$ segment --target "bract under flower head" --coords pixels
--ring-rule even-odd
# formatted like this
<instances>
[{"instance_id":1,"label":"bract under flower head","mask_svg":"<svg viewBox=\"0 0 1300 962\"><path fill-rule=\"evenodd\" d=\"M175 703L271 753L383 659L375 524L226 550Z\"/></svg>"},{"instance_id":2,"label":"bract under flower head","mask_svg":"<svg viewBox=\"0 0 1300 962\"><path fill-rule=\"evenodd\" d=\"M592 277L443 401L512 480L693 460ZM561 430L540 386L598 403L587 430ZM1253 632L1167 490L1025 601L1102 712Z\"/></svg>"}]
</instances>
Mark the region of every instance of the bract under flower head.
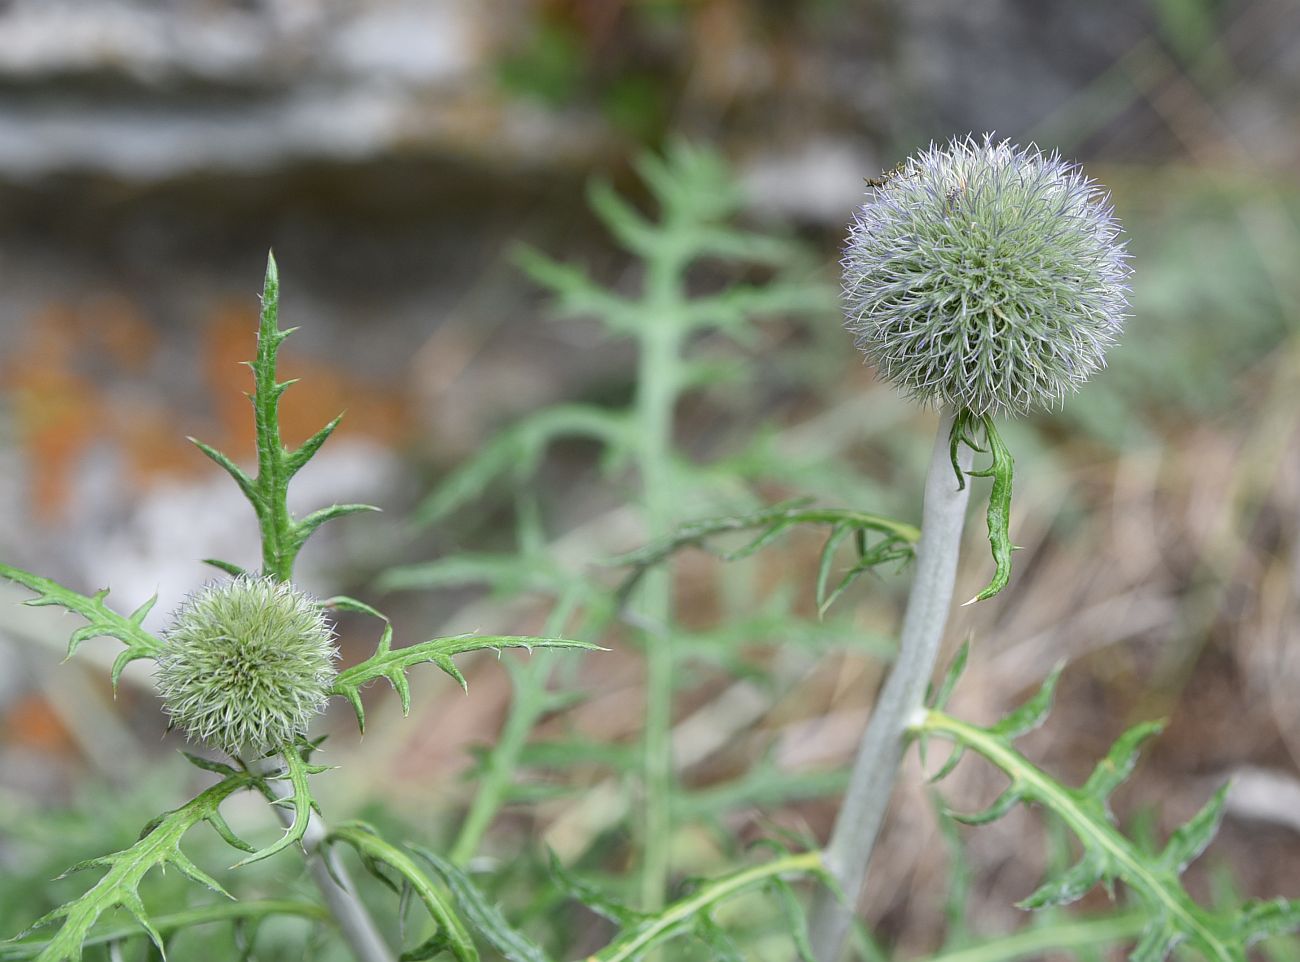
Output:
<instances>
[{"instance_id":1,"label":"bract under flower head","mask_svg":"<svg viewBox=\"0 0 1300 962\"><path fill-rule=\"evenodd\" d=\"M305 733L311 720L324 708L337 654L332 633L319 602L289 584L266 578L249 576L205 586L182 605L165 635L166 646L158 661L157 685L167 713L190 737L233 754L283 748Z\"/></svg>"},{"instance_id":2,"label":"bract under flower head","mask_svg":"<svg viewBox=\"0 0 1300 962\"><path fill-rule=\"evenodd\" d=\"M1053 407L1104 364L1104 354L1120 332L1127 308L1129 268L1119 225L1103 189L1058 155L985 139L964 138L930 148L909 159L872 191L852 225L843 262L847 328L882 374L919 400L967 409L976 414L1023 413L1037 407Z\"/></svg>"}]
</instances>

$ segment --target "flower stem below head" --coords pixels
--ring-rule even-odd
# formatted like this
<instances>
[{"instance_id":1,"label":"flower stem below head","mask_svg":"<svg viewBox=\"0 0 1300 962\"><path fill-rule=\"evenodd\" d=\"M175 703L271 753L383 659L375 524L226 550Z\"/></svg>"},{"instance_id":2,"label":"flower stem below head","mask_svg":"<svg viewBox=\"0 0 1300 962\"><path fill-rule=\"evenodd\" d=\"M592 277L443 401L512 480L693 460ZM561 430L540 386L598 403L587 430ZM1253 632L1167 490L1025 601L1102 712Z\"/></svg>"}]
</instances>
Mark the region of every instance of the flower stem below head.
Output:
<instances>
[{"instance_id":1,"label":"flower stem below head","mask_svg":"<svg viewBox=\"0 0 1300 962\"><path fill-rule=\"evenodd\" d=\"M340 932L349 946L357 962L393 962L395 956L383 939L364 905L357 894L346 868L335 853L321 846L328 834L328 828L322 817L313 809L301 842L308 870ZM249 764L250 771L270 775L277 771L276 758L269 757ZM266 783L273 796L290 795L290 786L270 776ZM295 814L285 806L273 805L277 815L287 828L291 824Z\"/></svg>"},{"instance_id":2,"label":"flower stem below head","mask_svg":"<svg viewBox=\"0 0 1300 962\"><path fill-rule=\"evenodd\" d=\"M842 806L825 853L826 866L841 889L842 901L826 887L819 890L814 902L811 929L815 952L820 962L834 962L839 958L864 881L868 863L895 783L911 719L921 707L938 656L952 598L970 485L959 485L954 469L967 472L974 452L960 444L954 456L950 442L955 415L947 410L940 423L926 479L920 541L917 547L916 571L903 621L898 654L861 741Z\"/></svg>"}]
</instances>

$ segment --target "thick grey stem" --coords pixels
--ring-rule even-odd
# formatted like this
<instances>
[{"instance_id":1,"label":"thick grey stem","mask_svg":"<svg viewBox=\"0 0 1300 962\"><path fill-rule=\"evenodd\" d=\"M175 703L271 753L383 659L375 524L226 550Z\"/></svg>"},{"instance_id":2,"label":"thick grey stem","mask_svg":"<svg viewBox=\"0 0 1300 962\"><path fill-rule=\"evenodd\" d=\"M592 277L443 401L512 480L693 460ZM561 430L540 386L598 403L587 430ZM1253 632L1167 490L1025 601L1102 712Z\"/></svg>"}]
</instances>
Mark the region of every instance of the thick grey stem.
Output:
<instances>
[{"instance_id":1,"label":"thick grey stem","mask_svg":"<svg viewBox=\"0 0 1300 962\"><path fill-rule=\"evenodd\" d=\"M844 902L825 888L818 891L813 904L811 933L815 953L820 962L838 962L865 879L867 867L897 776L910 723L921 708L937 660L951 602L970 485L959 489L951 458L949 441L955 414L946 410L940 423L926 479L920 539L916 551L916 567L901 632L898 655L874 709L858 751L843 803L824 856L826 865L843 892ZM973 452L961 444L958 459L962 472L970 468Z\"/></svg>"},{"instance_id":2,"label":"thick grey stem","mask_svg":"<svg viewBox=\"0 0 1300 962\"><path fill-rule=\"evenodd\" d=\"M394 955L379 933L367 910L357 895L346 868L332 849L322 849L322 843L329 834L324 820L313 810L301 842L308 870L322 897L358 962L394 962ZM288 782L269 778L266 784L275 797L285 797L293 792ZM280 771L277 760L271 757L249 766L252 770ZM288 828L293 820L293 812L280 805L274 805L278 818Z\"/></svg>"}]
</instances>

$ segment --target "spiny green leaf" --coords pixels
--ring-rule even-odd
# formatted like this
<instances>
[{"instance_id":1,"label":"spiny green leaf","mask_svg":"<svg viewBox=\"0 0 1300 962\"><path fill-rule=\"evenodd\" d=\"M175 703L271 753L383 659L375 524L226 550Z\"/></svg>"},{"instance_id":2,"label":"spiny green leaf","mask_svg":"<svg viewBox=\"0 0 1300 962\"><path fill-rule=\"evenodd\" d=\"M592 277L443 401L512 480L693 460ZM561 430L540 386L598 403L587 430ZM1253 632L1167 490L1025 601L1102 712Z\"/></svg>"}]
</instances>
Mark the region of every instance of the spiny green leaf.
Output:
<instances>
[{"instance_id":1,"label":"spiny green leaf","mask_svg":"<svg viewBox=\"0 0 1300 962\"><path fill-rule=\"evenodd\" d=\"M785 856L763 864L746 868L706 883L685 897L667 906L660 912L623 929L608 946L591 956L590 962L628 962L639 957L648 949L692 930L699 914L711 912L716 905L742 892L767 885L771 879L791 875L811 875L824 879L829 879L818 851Z\"/></svg>"},{"instance_id":2,"label":"spiny green leaf","mask_svg":"<svg viewBox=\"0 0 1300 962\"><path fill-rule=\"evenodd\" d=\"M233 563L213 558L205 558L203 563L222 571L234 577L241 577L247 574L247 569Z\"/></svg>"},{"instance_id":3,"label":"spiny green leaf","mask_svg":"<svg viewBox=\"0 0 1300 962\"><path fill-rule=\"evenodd\" d=\"M328 609L332 609L369 615L387 623L388 618L375 608L357 599L344 595L336 595L322 602L322 606Z\"/></svg>"},{"instance_id":4,"label":"spiny green leaf","mask_svg":"<svg viewBox=\"0 0 1300 962\"><path fill-rule=\"evenodd\" d=\"M973 826L986 824L1001 818L1018 803L1024 799L1019 785L1014 784L1005 790L986 808L972 813L964 813L949 809L945 812L949 817L964 824Z\"/></svg>"},{"instance_id":5,"label":"spiny green leaf","mask_svg":"<svg viewBox=\"0 0 1300 962\"><path fill-rule=\"evenodd\" d=\"M1239 938L1248 946L1260 940L1290 933L1300 930L1300 900L1277 899L1267 901L1251 901L1243 904L1235 914L1234 924Z\"/></svg>"},{"instance_id":6,"label":"spiny green leaf","mask_svg":"<svg viewBox=\"0 0 1300 962\"><path fill-rule=\"evenodd\" d=\"M499 594L509 596L531 591L551 593L559 593L571 587L585 585L585 579L566 570L549 557L517 553L459 553L429 562L396 567L385 572L377 583L378 590L387 591L479 585L489 585ZM584 594L592 594L590 587Z\"/></svg>"},{"instance_id":7,"label":"spiny green leaf","mask_svg":"<svg viewBox=\"0 0 1300 962\"><path fill-rule=\"evenodd\" d=\"M820 554L816 584L816 601L819 612L824 611L827 606L827 592L830 575L836 551L841 543L855 531L844 523L833 525Z\"/></svg>"},{"instance_id":8,"label":"spiny green leaf","mask_svg":"<svg viewBox=\"0 0 1300 962\"><path fill-rule=\"evenodd\" d=\"M770 887L775 894L786 918L788 932L801 962L818 962L810 941L807 915L803 906L788 883L778 876L771 880Z\"/></svg>"},{"instance_id":9,"label":"spiny green leaf","mask_svg":"<svg viewBox=\"0 0 1300 962\"><path fill-rule=\"evenodd\" d=\"M645 567L655 565L686 547L707 548L709 539L725 533L758 529L762 540L750 542L738 550L718 552L728 560L738 560L767 545L773 538L798 525L844 526L852 531L861 530L871 531L910 544L919 540L919 530L911 525L874 514L845 509L813 507L808 499L797 499L780 503L746 514L711 517L681 525L674 533L635 551L611 558L605 564L612 567Z\"/></svg>"},{"instance_id":10,"label":"spiny green leaf","mask_svg":"<svg viewBox=\"0 0 1300 962\"><path fill-rule=\"evenodd\" d=\"M928 780L932 785L943 781L953 772L964 756L965 752L964 746L954 745L944 763Z\"/></svg>"},{"instance_id":11,"label":"spiny green leaf","mask_svg":"<svg viewBox=\"0 0 1300 962\"><path fill-rule=\"evenodd\" d=\"M424 962L435 959L451 947L446 933L440 929L435 934L415 948L403 952L398 956L399 962Z\"/></svg>"},{"instance_id":12,"label":"spiny green leaf","mask_svg":"<svg viewBox=\"0 0 1300 962\"><path fill-rule=\"evenodd\" d=\"M154 926L151 921L140 897L136 891L124 895L120 904L135 920L140 927L147 935L159 954L165 959L165 947L161 935Z\"/></svg>"},{"instance_id":13,"label":"spiny green leaf","mask_svg":"<svg viewBox=\"0 0 1300 962\"><path fill-rule=\"evenodd\" d=\"M186 438L193 444L206 456L229 474L249 501L258 509L261 504L261 496L253 479L231 459L223 453L193 437Z\"/></svg>"},{"instance_id":14,"label":"spiny green leaf","mask_svg":"<svg viewBox=\"0 0 1300 962\"><path fill-rule=\"evenodd\" d=\"M306 902L286 900L242 900L238 902L222 903L150 917L155 933L165 936L186 929L216 922L236 922L259 919L276 915L304 918L316 922L326 922L330 917L328 912L320 906ZM20 942L0 942L0 962L19 962L38 958L49 944L45 939ZM120 925L109 927L99 926L82 944L83 948L96 947L124 940L140 933L139 925Z\"/></svg>"},{"instance_id":15,"label":"spiny green leaf","mask_svg":"<svg viewBox=\"0 0 1300 962\"><path fill-rule=\"evenodd\" d=\"M743 200L737 181L731 174L724 159L710 148L679 140L668 145L661 154L642 152L634 162L635 168L660 205L662 211L661 222L675 231L694 233L709 225L723 223L739 210ZM700 246L700 241L691 236L691 249Z\"/></svg>"},{"instance_id":16,"label":"spiny green leaf","mask_svg":"<svg viewBox=\"0 0 1300 962\"><path fill-rule=\"evenodd\" d=\"M1122 880L1147 909L1152 923L1132 958L1150 962L1161 962L1176 943L1186 942L1214 962L1245 962L1245 943L1231 913L1213 912L1197 904L1178 880L1176 869L1209 841L1222 810L1222 796L1217 797L1170 842L1165 854L1156 861L1139 845L1121 834L1106 810L1103 797L1065 787L1025 758L1011 742L1020 724L1005 729L976 727L931 710L916 727L918 732L945 737L986 758L1013 780L1013 788L1023 802L1036 804L1057 815L1081 843L1084 859L1062 879L1045 885L1028 900L1045 904L1076 897L1086 890L1085 882ZM1126 766L1138 741L1131 731L1120 739L1124 743L1111 751L1118 770ZM1110 771L1098 777L1093 787L1106 788L1114 778Z\"/></svg>"},{"instance_id":17,"label":"spiny green leaf","mask_svg":"<svg viewBox=\"0 0 1300 962\"><path fill-rule=\"evenodd\" d=\"M968 418L980 427L992 459L991 465L987 469L967 472L973 477L991 477L993 481L986 515L988 535L995 564L995 574L989 585L965 604L986 600L998 594L1008 583L1011 571L1013 546L1010 540L1009 530L1014 467L1014 459L998 431L991 415L976 417L965 412ZM955 441L953 458L956 465Z\"/></svg>"},{"instance_id":18,"label":"spiny green leaf","mask_svg":"<svg viewBox=\"0 0 1300 962\"><path fill-rule=\"evenodd\" d=\"M1078 862L1058 878L1047 881L1029 896L1016 904L1020 908L1030 910L1052 906L1070 904L1081 898L1106 875L1107 859L1096 850L1090 850Z\"/></svg>"},{"instance_id":19,"label":"spiny green leaf","mask_svg":"<svg viewBox=\"0 0 1300 962\"><path fill-rule=\"evenodd\" d=\"M587 196L589 205L611 234L632 253L644 256L651 253L660 242L660 230L634 208L605 180L597 178L588 182Z\"/></svg>"},{"instance_id":20,"label":"spiny green leaf","mask_svg":"<svg viewBox=\"0 0 1300 962\"><path fill-rule=\"evenodd\" d=\"M1161 864L1176 874L1181 874L1186 867L1202 853L1216 835L1224 814L1230 783L1225 783L1196 815L1173 833L1160 859Z\"/></svg>"},{"instance_id":21,"label":"spiny green leaf","mask_svg":"<svg viewBox=\"0 0 1300 962\"><path fill-rule=\"evenodd\" d=\"M1115 742L1106 757L1099 762L1082 789L1084 795L1099 800L1105 800L1131 774L1137 763L1141 748L1146 741L1163 731L1164 721L1141 723L1130 728Z\"/></svg>"},{"instance_id":22,"label":"spiny green leaf","mask_svg":"<svg viewBox=\"0 0 1300 962\"><path fill-rule=\"evenodd\" d=\"M553 850L548 850L548 867L551 875L566 894L590 910L621 927L636 925L645 921L651 916L623 903L598 886L592 884L567 870Z\"/></svg>"},{"instance_id":23,"label":"spiny green leaf","mask_svg":"<svg viewBox=\"0 0 1300 962\"><path fill-rule=\"evenodd\" d=\"M694 299L686 307L683 318L688 326L695 329L717 328L744 342L749 339L753 320L756 316L803 313L832 307L834 303L824 284L777 281L761 285L734 285L720 293Z\"/></svg>"},{"instance_id":24,"label":"spiny green leaf","mask_svg":"<svg viewBox=\"0 0 1300 962\"><path fill-rule=\"evenodd\" d=\"M709 948L711 962L746 962L736 942L707 914L702 914L697 919L695 925L695 933L701 942Z\"/></svg>"},{"instance_id":25,"label":"spiny green leaf","mask_svg":"<svg viewBox=\"0 0 1300 962\"><path fill-rule=\"evenodd\" d=\"M832 797L842 792L848 781L848 772L842 769L815 771L800 770L785 771L769 758L739 777L712 787L673 795L673 810L680 813L682 818L714 819L743 807L756 807L762 810L772 809L790 802Z\"/></svg>"},{"instance_id":26,"label":"spiny green leaf","mask_svg":"<svg viewBox=\"0 0 1300 962\"><path fill-rule=\"evenodd\" d=\"M556 260L527 245L517 245L511 253L513 262L537 284L550 290L555 297L555 308L559 314L574 317L597 316L613 333L629 333L635 329L641 306L638 302L624 298L606 289L591 279L585 270Z\"/></svg>"},{"instance_id":27,"label":"spiny green leaf","mask_svg":"<svg viewBox=\"0 0 1300 962\"><path fill-rule=\"evenodd\" d=\"M361 504L337 504L314 511L295 523L293 527L294 538L300 547L318 528L329 521L363 512L380 512L379 508L371 505Z\"/></svg>"},{"instance_id":28,"label":"spiny green leaf","mask_svg":"<svg viewBox=\"0 0 1300 962\"><path fill-rule=\"evenodd\" d=\"M708 542L724 533L753 530L759 532L755 538L736 551L715 551L726 560L735 560L752 554L792 528L801 525L827 525L842 538L853 532L872 532L882 536L870 558L873 563L910 558L920 533L915 527L874 514L842 509L811 507L806 499L782 503L747 514L713 517L682 525L672 534L635 551L610 559L608 566L632 568L631 572L619 589L619 596L626 598L647 571L686 547L714 550ZM821 564L829 575L829 553L824 550Z\"/></svg>"},{"instance_id":29,"label":"spiny green leaf","mask_svg":"<svg viewBox=\"0 0 1300 962\"><path fill-rule=\"evenodd\" d=\"M491 904L468 876L448 860L426 848L416 845L409 845L411 850L430 864L451 890L461 910L473 928L491 943L494 948L510 962L550 962L549 958L541 948L510 925L497 907Z\"/></svg>"},{"instance_id":30,"label":"spiny green leaf","mask_svg":"<svg viewBox=\"0 0 1300 962\"><path fill-rule=\"evenodd\" d=\"M406 881L439 927L436 945L443 946L460 962L478 962L479 954L464 924L448 904L444 896L406 853L383 840L373 827L363 822L351 822L337 826L327 838L326 845L342 842L351 846L366 862L367 866L387 865ZM421 958L417 953L412 958Z\"/></svg>"},{"instance_id":31,"label":"spiny green leaf","mask_svg":"<svg viewBox=\"0 0 1300 962\"><path fill-rule=\"evenodd\" d=\"M964 671L968 661L971 644L968 638L960 647L949 664L937 692L933 696L928 703L931 708L941 711L945 709Z\"/></svg>"},{"instance_id":32,"label":"spiny green leaf","mask_svg":"<svg viewBox=\"0 0 1300 962\"><path fill-rule=\"evenodd\" d=\"M949 434L949 450L950 460L956 479L959 491L965 489L966 483L966 474L960 463L960 445L964 443L973 448L975 443L969 439L967 424L971 416L968 411L960 411L955 417Z\"/></svg>"},{"instance_id":33,"label":"spiny green leaf","mask_svg":"<svg viewBox=\"0 0 1300 962\"><path fill-rule=\"evenodd\" d=\"M564 648L586 650L601 650L598 645L566 639L524 636L480 636L468 634L439 638L398 649L391 648L392 626L387 624L375 653L368 659L339 673L334 679L331 694L346 698L357 714L359 727L364 731L365 717L359 693L363 686L379 678L386 678L400 694L405 712L409 710L409 689L404 673L416 664L435 664L464 687L465 679L451 660L453 656L476 650L512 648Z\"/></svg>"},{"instance_id":34,"label":"spiny green leaf","mask_svg":"<svg viewBox=\"0 0 1300 962\"><path fill-rule=\"evenodd\" d=\"M390 684L398 695L404 717L409 714L411 699L409 684L403 671L398 667L384 674ZM468 690L464 678L453 666L453 676L462 686L462 690ZM431 662L441 668L447 663L444 659L434 658Z\"/></svg>"},{"instance_id":35,"label":"spiny green leaf","mask_svg":"<svg viewBox=\"0 0 1300 962\"><path fill-rule=\"evenodd\" d=\"M1149 923L1136 946L1129 956L1130 962L1162 962L1184 937L1164 918L1157 917ZM1233 954L1223 958L1237 958Z\"/></svg>"},{"instance_id":36,"label":"spiny green leaf","mask_svg":"<svg viewBox=\"0 0 1300 962\"><path fill-rule=\"evenodd\" d=\"M218 812L220 804L234 792L251 787L254 783L252 776L240 773L225 778L182 806L160 816L135 844L127 849L83 863L82 867L102 866L109 869L89 891L48 913L15 938L20 939L40 928L61 921L61 927L36 956L38 962L78 962L90 931L105 912L117 907L127 909L161 949L161 938L156 927L150 924L138 894L138 886L149 870L170 864L222 895L228 895L217 882L197 868L180 850L179 843L188 830Z\"/></svg>"},{"instance_id":37,"label":"spiny green leaf","mask_svg":"<svg viewBox=\"0 0 1300 962\"><path fill-rule=\"evenodd\" d=\"M700 255L735 260L748 263L769 265L784 268L805 259L806 252L796 239L775 236L723 226L711 228L696 228L692 233L692 239ZM836 295L833 288L826 288L825 304L834 305Z\"/></svg>"},{"instance_id":38,"label":"spiny green leaf","mask_svg":"<svg viewBox=\"0 0 1300 962\"><path fill-rule=\"evenodd\" d=\"M627 440L626 418L620 414L589 405L572 404L555 406L541 411L516 423L479 450L473 458L446 478L415 510L415 525L422 527L440 521L483 493L497 478L507 475L517 480L525 479L534 472L548 446L560 437L586 437L600 442L608 448L623 447Z\"/></svg>"},{"instance_id":39,"label":"spiny green leaf","mask_svg":"<svg viewBox=\"0 0 1300 962\"><path fill-rule=\"evenodd\" d=\"M218 894L233 899L229 892L218 882L196 865L178 849L169 860L170 864L178 868L185 876ZM207 820L211 823L211 817Z\"/></svg>"},{"instance_id":40,"label":"spiny green leaf","mask_svg":"<svg viewBox=\"0 0 1300 962\"><path fill-rule=\"evenodd\" d=\"M316 806L308 781L309 775L326 771L323 767L310 765L296 747L287 747L280 755L286 766L282 775L269 776L260 782L272 804L292 809L292 821L280 838L271 844L249 855L231 867L236 868L265 859L300 841L306 832L312 811ZM275 795L275 785L283 785L282 779L287 780L289 792L286 796Z\"/></svg>"},{"instance_id":41,"label":"spiny green leaf","mask_svg":"<svg viewBox=\"0 0 1300 962\"><path fill-rule=\"evenodd\" d=\"M182 750L181 755L193 765L201 770L224 776L236 776L242 773L239 770L225 763Z\"/></svg>"},{"instance_id":42,"label":"spiny green leaf","mask_svg":"<svg viewBox=\"0 0 1300 962\"><path fill-rule=\"evenodd\" d=\"M115 691L123 669L131 661L156 658L164 646L161 640L141 627L141 622L156 600L156 596L139 607L129 616L124 616L107 607L104 600L109 590L102 589L91 596L79 594L49 579L0 563L0 576L36 592L38 596L23 603L32 607L59 606L81 616L88 623L72 632L67 653L69 659L85 641L98 637L112 637L122 642L126 647L117 658L110 672Z\"/></svg>"},{"instance_id":43,"label":"spiny green leaf","mask_svg":"<svg viewBox=\"0 0 1300 962\"><path fill-rule=\"evenodd\" d=\"M253 846L238 836L231 828L219 812L215 812L207 818L209 824L226 843L240 851L251 853L255 851Z\"/></svg>"},{"instance_id":44,"label":"spiny green leaf","mask_svg":"<svg viewBox=\"0 0 1300 962\"><path fill-rule=\"evenodd\" d=\"M339 414L321 429L285 458L285 466L290 478L307 464L342 421L344 414Z\"/></svg>"},{"instance_id":45,"label":"spiny green leaf","mask_svg":"<svg viewBox=\"0 0 1300 962\"><path fill-rule=\"evenodd\" d=\"M1036 693L1020 707L1014 710L990 728L991 732L998 736L1014 739L1039 727L1045 720L1051 709L1055 691L1064 667L1063 661L1053 669Z\"/></svg>"}]
</instances>

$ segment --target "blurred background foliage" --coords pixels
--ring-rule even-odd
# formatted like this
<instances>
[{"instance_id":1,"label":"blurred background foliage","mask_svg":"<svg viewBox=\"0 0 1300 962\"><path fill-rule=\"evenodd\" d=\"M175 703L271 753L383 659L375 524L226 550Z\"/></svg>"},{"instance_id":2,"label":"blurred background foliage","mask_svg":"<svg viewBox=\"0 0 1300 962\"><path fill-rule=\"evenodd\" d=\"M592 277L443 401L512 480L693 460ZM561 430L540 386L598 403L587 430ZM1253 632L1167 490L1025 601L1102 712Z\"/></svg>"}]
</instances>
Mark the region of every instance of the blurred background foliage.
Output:
<instances>
[{"instance_id":1,"label":"blurred background foliage","mask_svg":"<svg viewBox=\"0 0 1300 962\"><path fill-rule=\"evenodd\" d=\"M158 617L207 576L198 558L250 556L256 531L234 491L183 440L192 433L232 452L251 451L252 427L236 362L251 357L260 262L274 245L284 278L284 320L304 327L287 347L286 438L294 442L344 407L344 427L301 479L302 503L365 500L385 506L385 519L347 521L303 556L306 587L379 601L408 640L461 629L536 631L550 604L528 579L486 595L478 577L446 577L439 588L382 593L378 579L395 567L552 544L584 575L594 559L639 546L645 533L601 475L597 446L579 438L548 447L528 496L498 484L431 528L411 524L427 494L517 418L559 401L619 408L633 395L634 352L588 319L560 321L511 256L521 240L623 292L639 283L635 258L611 244L585 197L594 174L651 208L630 161L683 139L727 158L749 227L798 241L833 299L838 244L863 183L921 144L974 130L1062 149L1110 187L1134 254L1134 316L1108 370L1056 415L1007 427L1018 460L1016 576L1001 597L956 615L951 641L972 633L976 651L954 711L987 722L1069 656L1053 722L1025 743L1045 768L1078 778L1131 721L1166 714L1172 725L1115 803L1126 820L1161 805L1161 831L1187 818L1225 775L1237 777L1226 826L1192 887L1300 896L1300 266L1300 6L1291 0L975 1L513 0L491 4L389 0L153 4L123 0L9 0L0 18L0 557L87 590L108 583L125 606L161 591ZM812 598L820 540L797 534L738 573L697 552L682 555L674 575L681 619L701 649L680 677L673 739L690 764L678 773L702 819L673 840L683 872L714 871L730 846L778 827L821 835L888 648L906 575L863 580L838 603L838 621L816 628ZM184 792L145 674L112 699L96 655L59 665L67 628L2 588L0 630L0 931L13 932L78 881L47 882L70 863L128 842L152 811L145 797ZM708 335L692 349L711 365L678 408L678 448L768 502L795 496L915 520L931 415L910 409L863 366L828 308L761 321L746 342ZM556 911L540 843L586 854L585 870L620 875L627 840L600 820L640 729L642 662L621 649L563 670L582 701L539 713L539 735L483 850L509 860L498 879L516 917L537 923ZM471 795L476 754L498 737L511 695L510 675L488 659L471 667L468 699L444 679L424 679L407 725L379 693L365 742L331 759L349 773L320 781L325 804L449 846ZM890 821L868 894L869 921L900 958L936 951L944 941L950 851L917 776ZM1019 813L963 837L974 934L988 937L1023 924L1012 904L1064 849L1027 814ZM761 270L710 261L688 275L692 292L767 279ZM245 893L281 895L293 866L276 863L240 878ZM970 595L988 578L982 538L974 532L958 589ZM339 625L348 658L374 644L363 618ZM996 786L973 766L953 791L978 803ZM290 921L258 937L267 958L294 933ZM762 912L737 910L764 959ZM584 765L562 753L568 736L583 737ZM397 801L379 811L367 796L376 783ZM188 894L157 880L159 904ZM743 681L765 692L759 701L736 700ZM575 932L599 924L572 909Z\"/></svg>"}]
</instances>

